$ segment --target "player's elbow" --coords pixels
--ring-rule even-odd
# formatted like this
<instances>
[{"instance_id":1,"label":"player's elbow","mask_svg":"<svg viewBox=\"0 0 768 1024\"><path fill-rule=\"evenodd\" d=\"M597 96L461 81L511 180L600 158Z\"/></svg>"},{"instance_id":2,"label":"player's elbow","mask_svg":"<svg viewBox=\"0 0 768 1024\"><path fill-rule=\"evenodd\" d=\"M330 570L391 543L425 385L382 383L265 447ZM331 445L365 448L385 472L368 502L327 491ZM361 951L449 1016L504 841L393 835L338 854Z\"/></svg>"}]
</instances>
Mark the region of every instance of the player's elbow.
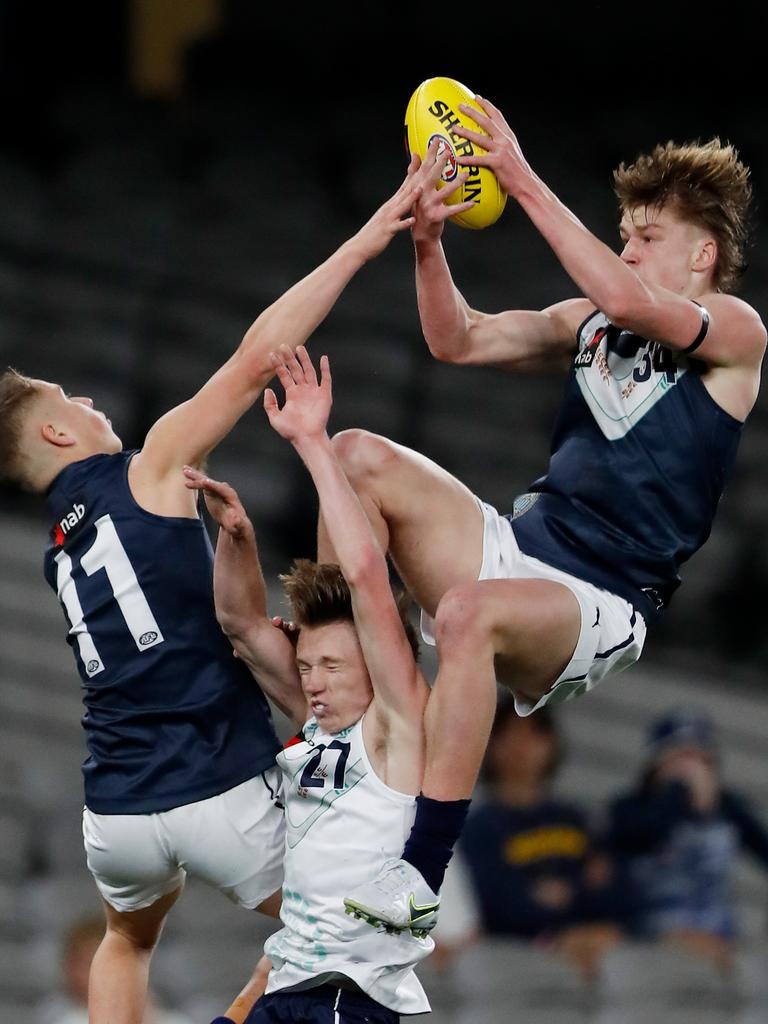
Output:
<instances>
[{"instance_id":1,"label":"player's elbow","mask_svg":"<svg viewBox=\"0 0 768 1024\"><path fill-rule=\"evenodd\" d=\"M354 590L368 585L382 577L388 579L388 571L385 558L374 537L370 538L356 546L354 557L341 568L350 588Z\"/></svg>"},{"instance_id":2,"label":"player's elbow","mask_svg":"<svg viewBox=\"0 0 768 1024\"><path fill-rule=\"evenodd\" d=\"M246 621L245 617L234 609L224 608L216 606L216 618L220 628L239 655L244 652L238 649L244 646L245 639L253 625L253 622Z\"/></svg>"},{"instance_id":3,"label":"player's elbow","mask_svg":"<svg viewBox=\"0 0 768 1024\"><path fill-rule=\"evenodd\" d=\"M462 363L466 351L469 338L467 330L449 334L444 332L424 332L425 340L432 356L439 361L449 363Z\"/></svg>"},{"instance_id":4,"label":"player's elbow","mask_svg":"<svg viewBox=\"0 0 768 1024\"><path fill-rule=\"evenodd\" d=\"M638 280L637 285L623 286L610 289L601 298L601 310L614 326L621 328L629 328L639 319L646 319L653 305L653 298Z\"/></svg>"}]
</instances>

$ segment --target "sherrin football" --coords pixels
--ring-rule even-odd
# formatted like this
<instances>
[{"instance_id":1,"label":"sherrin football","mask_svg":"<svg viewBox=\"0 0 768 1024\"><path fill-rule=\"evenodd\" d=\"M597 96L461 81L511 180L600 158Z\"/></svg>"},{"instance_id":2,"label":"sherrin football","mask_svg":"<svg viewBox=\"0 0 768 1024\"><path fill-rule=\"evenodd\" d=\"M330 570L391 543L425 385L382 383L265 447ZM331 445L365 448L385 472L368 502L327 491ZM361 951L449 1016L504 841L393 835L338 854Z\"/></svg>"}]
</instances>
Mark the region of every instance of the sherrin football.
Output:
<instances>
[{"instance_id":1,"label":"sherrin football","mask_svg":"<svg viewBox=\"0 0 768 1024\"><path fill-rule=\"evenodd\" d=\"M456 80L444 77L435 77L425 81L415 90L408 104L405 120L406 144L409 153L416 153L423 159L434 137L440 138L440 153L447 149L449 159L438 187L453 180L465 169L470 175L447 201L449 206L471 201L475 204L473 208L450 219L465 228L481 229L492 225L499 218L505 207L507 197L490 168L459 165L458 158L487 152L456 134L453 129L459 124L475 132L484 132L473 119L459 110L459 104L463 103L483 112L472 92Z\"/></svg>"}]
</instances>

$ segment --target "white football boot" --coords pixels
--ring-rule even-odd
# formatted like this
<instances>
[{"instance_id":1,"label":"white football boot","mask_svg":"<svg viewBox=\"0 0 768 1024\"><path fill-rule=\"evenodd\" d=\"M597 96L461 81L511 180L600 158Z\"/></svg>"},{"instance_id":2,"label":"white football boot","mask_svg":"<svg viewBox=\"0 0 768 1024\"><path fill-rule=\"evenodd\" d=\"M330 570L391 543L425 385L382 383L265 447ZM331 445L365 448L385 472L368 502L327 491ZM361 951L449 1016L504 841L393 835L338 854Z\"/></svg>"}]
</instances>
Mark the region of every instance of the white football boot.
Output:
<instances>
[{"instance_id":1,"label":"white football boot","mask_svg":"<svg viewBox=\"0 0 768 1024\"><path fill-rule=\"evenodd\" d=\"M357 887L349 896L344 898L345 912L366 921L374 927L383 926L388 933L398 933L408 930L416 937L424 937L436 924L440 901L440 897L431 890L418 870L405 860L392 859L385 862L378 876L370 882Z\"/></svg>"}]
</instances>

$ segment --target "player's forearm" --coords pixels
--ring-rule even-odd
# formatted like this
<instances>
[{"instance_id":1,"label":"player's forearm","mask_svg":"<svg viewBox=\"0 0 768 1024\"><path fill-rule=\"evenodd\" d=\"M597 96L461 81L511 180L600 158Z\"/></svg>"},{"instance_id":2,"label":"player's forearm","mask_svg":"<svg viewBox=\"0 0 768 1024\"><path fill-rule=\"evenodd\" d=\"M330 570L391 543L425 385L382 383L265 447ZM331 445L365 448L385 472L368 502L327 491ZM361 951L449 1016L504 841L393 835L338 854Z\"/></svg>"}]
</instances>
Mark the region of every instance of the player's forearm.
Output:
<instances>
[{"instance_id":1,"label":"player's forearm","mask_svg":"<svg viewBox=\"0 0 768 1024\"><path fill-rule=\"evenodd\" d=\"M287 344L293 349L304 343L329 313L347 284L368 259L354 237L346 242L322 264L288 290L259 316L246 333L238 351L244 370L257 385L264 386L274 373L269 360L270 353L277 350L280 345Z\"/></svg>"},{"instance_id":2,"label":"player's forearm","mask_svg":"<svg viewBox=\"0 0 768 1024\"><path fill-rule=\"evenodd\" d=\"M236 538L220 528L214 563L214 598L217 619L224 633L231 638L244 635L257 619L266 619L267 612L266 587L259 559L256 541L252 526L248 524Z\"/></svg>"},{"instance_id":3,"label":"player's forearm","mask_svg":"<svg viewBox=\"0 0 768 1024\"><path fill-rule=\"evenodd\" d=\"M378 565L387 573L385 557L379 548L365 513L338 460L328 435L321 438L309 438L298 441L295 446L311 475L318 495L321 513L342 571L350 587L354 589Z\"/></svg>"},{"instance_id":4,"label":"player's forearm","mask_svg":"<svg viewBox=\"0 0 768 1024\"><path fill-rule=\"evenodd\" d=\"M531 171L522 182L515 194L516 199L553 250L563 267L582 293L612 320L620 325L623 318L633 310L640 310L653 298L631 268L625 264L617 254L592 234L540 179Z\"/></svg>"},{"instance_id":5,"label":"player's forearm","mask_svg":"<svg viewBox=\"0 0 768 1024\"><path fill-rule=\"evenodd\" d=\"M440 240L432 242L419 242L415 243L417 301L424 336L430 350L436 358L448 361L459 357L466 348L470 323L469 307L453 281Z\"/></svg>"}]
</instances>

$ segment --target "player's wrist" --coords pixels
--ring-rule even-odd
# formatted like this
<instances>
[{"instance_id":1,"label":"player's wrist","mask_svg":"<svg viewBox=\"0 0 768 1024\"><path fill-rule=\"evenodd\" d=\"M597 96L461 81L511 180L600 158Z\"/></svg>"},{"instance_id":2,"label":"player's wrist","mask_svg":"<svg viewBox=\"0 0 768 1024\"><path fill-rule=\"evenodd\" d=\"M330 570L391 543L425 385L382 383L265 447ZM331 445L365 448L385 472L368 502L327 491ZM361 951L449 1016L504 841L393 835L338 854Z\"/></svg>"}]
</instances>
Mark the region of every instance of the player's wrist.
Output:
<instances>
[{"instance_id":1,"label":"player's wrist","mask_svg":"<svg viewBox=\"0 0 768 1024\"><path fill-rule=\"evenodd\" d=\"M412 235L417 262L422 263L442 255L442 230L441 230L436 234L412 231Z\"/></svg>"},{"instance_id":2,"label":"player's wrist","mask_svg":"<svg viewBox=\"0 0 768 1024\"><path fill-rule=\"evenodd\" d=\"M348 261L350 272L354 273L369 261L375 258L385 246L373 244L366 231L367 224L354 235L344 243L339 251L344 259Z\"/></svg>"},{"instance_id":3,"label":"player's wrist","mask_svg":"<svg viewBox=\"0 0 768 1024\"><path fill-rule=\"evenodd\" d=\"M320 433L309 433L300 435L293 439L292 443L300 456L306 461L319 453L325 452L331 449L331 443L326 430L325 429Z\"/></svg>"}]
</instances>

